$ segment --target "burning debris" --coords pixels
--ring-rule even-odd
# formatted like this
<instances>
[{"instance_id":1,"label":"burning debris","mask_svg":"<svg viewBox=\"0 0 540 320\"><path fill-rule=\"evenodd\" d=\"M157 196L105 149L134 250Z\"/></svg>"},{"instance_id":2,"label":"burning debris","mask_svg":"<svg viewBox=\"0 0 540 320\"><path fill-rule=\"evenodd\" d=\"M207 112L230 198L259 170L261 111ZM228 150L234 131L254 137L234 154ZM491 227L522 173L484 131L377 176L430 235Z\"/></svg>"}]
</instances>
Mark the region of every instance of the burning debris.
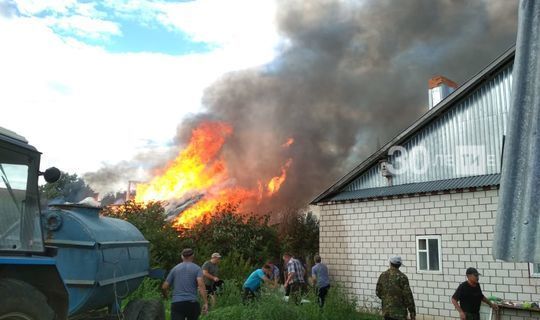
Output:
<instances>
[{"instance_id":1,"label":"burning debris","mask_svg":"<svg viewBox=\"0 0 540 320\"><path fill-rule=\"evenodd\" d=\"M204 194L198 194L187 199L180 201L173 201L166 206L165 210L166 212L165 221L171 221L176 219L183 212L188 209L199 201L204 197Z\"/></svg>"},{"instance_id":2,"label":"burning debris","mask_svg":"<svg viewBox=\"0 0 540 320\"><path fill-rule=\"evenodd\" d=\"M233 133L233 128L222 122L204 122L193 130L189 144L178 153L177 157L163 168L159 169L154 178L148 183L138 184L135 200L139 202L154 201L164 201L168 202L166 219L172 221L177 228L186 228L210 216L220 204L235 204L247 209L259 204L266 199L273 197L280 189L287 177L287 172L293 161L289 158L281 167L281 172L279 176L268 177L263 174L259 176L252 173L252 184L241 185L229 172L229 166L226 155L222 154L222 149L227 140ZM288 139L289 146L293 143L293 139ZM269 181L265 184L261 181Z\"/></svg>"}]
</instances>

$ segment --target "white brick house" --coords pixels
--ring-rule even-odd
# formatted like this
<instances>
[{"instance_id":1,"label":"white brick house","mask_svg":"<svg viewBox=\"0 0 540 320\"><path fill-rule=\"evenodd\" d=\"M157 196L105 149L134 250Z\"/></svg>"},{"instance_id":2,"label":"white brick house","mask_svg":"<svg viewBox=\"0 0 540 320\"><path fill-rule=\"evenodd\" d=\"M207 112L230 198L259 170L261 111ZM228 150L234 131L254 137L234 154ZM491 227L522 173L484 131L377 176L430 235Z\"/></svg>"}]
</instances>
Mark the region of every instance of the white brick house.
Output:
<instances>
[{"instance_id":1,"label":"white brick house","mask_svg":"<svg viewBox=\"0 0 540 320\"><path fill-rule=\"evenodd\" d=\"M388 268L388 256L398 254L405 260L401 269L409 278L417 309L417 319L458 319L458 314L449 300L459 284L465 280L466 267L476 267L483 274L480 278L484 294L514 301L540 301L540 266L526 263L511 263L494 260L491 249L497 209L501 154L511 87L511 74L514 50L510 49L486 68L429 111L414 124L311 202L320 208L320 254L329 267L331 276L355 296L361 306L380 306L380 301L375 295L375 287L379 274ZM540 319L540 312L504 310L502 319ZM423 147L424 159L407 157L406 153L413 153ZM482 307L483 318L489 319L489 308ZM389 167L398 165L401 172L388 172ZM463 147L473 147L472 154L463 154ZM396 154L390 151L396 146L402 146L401 152ZM424 166L424 170L414 170L416 166ZM454 161L436 161L449 158Z\"/></svg>"}]
</instances>

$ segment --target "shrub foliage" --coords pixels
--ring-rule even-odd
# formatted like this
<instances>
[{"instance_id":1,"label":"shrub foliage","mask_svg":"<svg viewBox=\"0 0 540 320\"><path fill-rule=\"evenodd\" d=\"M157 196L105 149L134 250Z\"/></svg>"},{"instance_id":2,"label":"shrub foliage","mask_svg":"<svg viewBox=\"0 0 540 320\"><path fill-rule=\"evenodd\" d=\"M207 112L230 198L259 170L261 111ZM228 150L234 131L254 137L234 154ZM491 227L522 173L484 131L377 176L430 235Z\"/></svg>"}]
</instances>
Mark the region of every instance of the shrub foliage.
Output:
<instances>
[{"instance_id":1,"label":"shrub foliage","mask_svg":"<svg viewBox=\"0 0 540 320\"><path fill-rule=\"evenodd\" d=\"M268 216L261 217L256 215L240 213L235 205L228 204L220 205L212 215L211 219L196 224L191 229L179 230L173 228L171 223L164 220L165 210L162 202L151 202L143 204L132 201L128 201L120 206L109 206L103 209L101 214L126 220L139 229L150 243L151 266L170 269L180 261L180 253L183 248L190 247L196 251L196 262L202 264L214 252L219 252L224 258L221 264L222 277L238 278L237 274L246 272L263 263L268 259L280 262L280 256L283 251L290 251L302 257L311 257L318 249L318 221L313 215L300 213L293 214L289 213L282 223L270 225Z\"/></svg>"}]
</instances>

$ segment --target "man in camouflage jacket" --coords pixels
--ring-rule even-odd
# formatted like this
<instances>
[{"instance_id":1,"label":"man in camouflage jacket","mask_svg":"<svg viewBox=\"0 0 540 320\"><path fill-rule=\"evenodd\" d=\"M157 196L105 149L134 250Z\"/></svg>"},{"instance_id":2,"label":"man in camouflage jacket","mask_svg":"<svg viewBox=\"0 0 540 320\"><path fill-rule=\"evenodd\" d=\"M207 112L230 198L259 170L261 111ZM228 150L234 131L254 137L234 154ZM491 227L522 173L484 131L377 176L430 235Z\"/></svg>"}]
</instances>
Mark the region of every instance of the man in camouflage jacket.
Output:
<instances>
[{"instance_id":1,"label":"man in camouflage jacket","mask_svg":"<svg viewBox=\"0 0 540 320\"><path fill-rule=\"evenodd\" d=\"M394 256L389 259L390 264L390 268L381 274L378 280L376 288L376 294L382 301L382 307L383 315L385 320L403 320L407 319L407 312L409 312L411 320L415 320L416 314L414 300L407 276L398 270L402 264L401 257L397 256Z\"/></svg>"}]
</instances>

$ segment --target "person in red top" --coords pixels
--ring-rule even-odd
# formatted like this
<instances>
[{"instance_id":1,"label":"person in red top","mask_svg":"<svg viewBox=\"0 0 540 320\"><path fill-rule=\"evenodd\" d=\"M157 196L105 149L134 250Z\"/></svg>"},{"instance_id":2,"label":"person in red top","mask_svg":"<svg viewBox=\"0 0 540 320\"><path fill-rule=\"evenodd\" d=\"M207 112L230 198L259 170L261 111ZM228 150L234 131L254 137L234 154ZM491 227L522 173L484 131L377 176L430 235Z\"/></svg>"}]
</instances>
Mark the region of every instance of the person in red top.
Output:
<instances>
[{"instance_id":1,"label":"person in red top","mask_svg":"<svg viewBox=\"0 0 540 320\"><path fill-rule=\"evenodd\" d=\"M480 320L480 314L479 314L481 302L484 302L494 309L497 310L497 305L492 303L483 295L479 281L480 274L476 269L471 267L466 270L467 281L461 283L453 295L451 300L456 309L459 313L461 320Z\"/></svg>"}]
</instances>

